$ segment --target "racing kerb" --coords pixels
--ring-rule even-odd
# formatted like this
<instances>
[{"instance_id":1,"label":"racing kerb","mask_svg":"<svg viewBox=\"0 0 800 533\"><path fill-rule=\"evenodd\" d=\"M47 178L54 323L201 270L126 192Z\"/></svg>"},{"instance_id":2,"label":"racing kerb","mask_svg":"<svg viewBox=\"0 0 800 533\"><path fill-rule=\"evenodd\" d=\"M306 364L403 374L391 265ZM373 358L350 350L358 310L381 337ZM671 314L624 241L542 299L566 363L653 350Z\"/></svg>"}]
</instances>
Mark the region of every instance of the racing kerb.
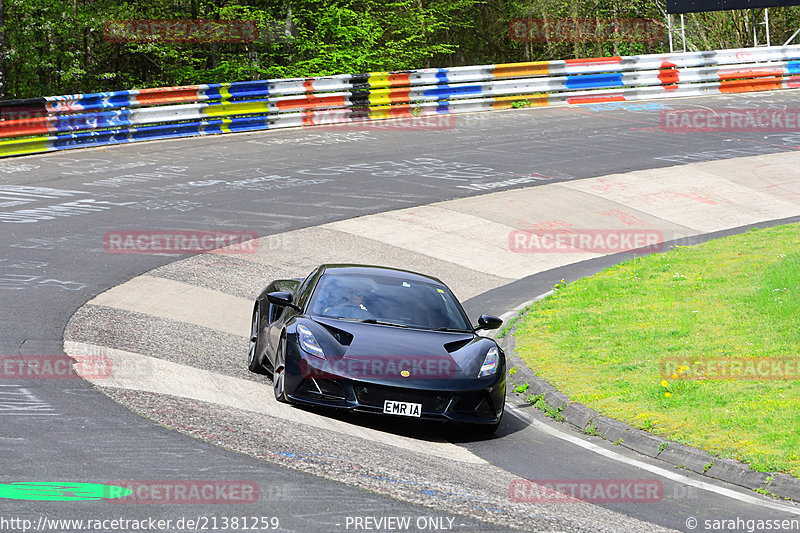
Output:
<instances>
[{"instance_id":1,"label":"racing kerb","mask_svg":"<svg viewBox=\"0 0 800 533\"><path fill-rule=\"evenodd\" d=\"M533 205L542 220L558 218L578 226L625 232L626 222L602 213L624 208L650 228L674 240L800 215L800 168L796 151L625 173L492 193L348 219L263 238L256 252L231 262L216 254L201 254L167 265L112 288L86 303L71 319L64 332L64 352L75 359L99 355L107 357L115 371L104 380L85 376L104 392L132 390L228 406L354 437L362 437L443 461L450 460L473 464L482 460L448 442L422 442L298 410L273 402L252 402L252 398L269 398L272 394L269 381L252 382L213 371L219 350L197 348L190 365L169 361L166 353L174 351L187 327L205 328L206 339L217 332L238 340L243 368L253 300L242 295L262 289L249 280L302 276L321 262L375 263L429 273L445 280L462 301L534 274L603 255L587 250L545 253L516 253L509 248L509 235ZM144 316L153 325L148 331L134 332ZM106 328L115 335L110 339L96 333ZM152 340L162 331L168 333L159 343ZM321 257L319 242L329 244ZM779 495L781 488L769 486L770 491ZM504 498L508 495L491 494L491 498ZM700 474L711 480L714 472ZM777 183L770 176L782 176Z\"/></svg>"},{"instance_id":2,"label":"racing kerb","mask_svg":"<svg viewBox=\"0 0 800 533\"><path fill-rule=\"evenodd\" d=\"M443 68L197 85L45 97L0 102L0 157L159 139L315 125L361 123L389 118L406 118L412 127L436 127L436 116L519 107L577 104L800 88L800 45L668 54L660 54Z\"/></svg>"}]
</instances>

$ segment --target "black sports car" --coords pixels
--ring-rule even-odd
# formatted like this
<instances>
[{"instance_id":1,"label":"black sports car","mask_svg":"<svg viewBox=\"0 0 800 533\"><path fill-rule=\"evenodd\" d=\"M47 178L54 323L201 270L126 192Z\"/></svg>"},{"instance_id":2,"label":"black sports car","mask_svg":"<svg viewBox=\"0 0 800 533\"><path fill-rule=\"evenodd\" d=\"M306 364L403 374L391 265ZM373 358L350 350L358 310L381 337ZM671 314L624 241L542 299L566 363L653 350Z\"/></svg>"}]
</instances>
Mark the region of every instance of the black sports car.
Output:
<instances>
[{"instance_id":1,"label":"black sports car","mask_svg":"<svg viewBox=\"0 0 800 533\"><path fill-rule=\"evenodd\" d=\"M255 300L247 368L256 373L272 374L275 396L278 401L426 419L469 423L482 430L492 432L499 426L505 403L505 355L494 340L478 335L476 331L497 329L503 322L495 316L481 315L477 326L472 326L462 307L449 288L436 278L392 268L358 265L321 265L302 280L275 280Z\"/></svg>"}]
</instances>

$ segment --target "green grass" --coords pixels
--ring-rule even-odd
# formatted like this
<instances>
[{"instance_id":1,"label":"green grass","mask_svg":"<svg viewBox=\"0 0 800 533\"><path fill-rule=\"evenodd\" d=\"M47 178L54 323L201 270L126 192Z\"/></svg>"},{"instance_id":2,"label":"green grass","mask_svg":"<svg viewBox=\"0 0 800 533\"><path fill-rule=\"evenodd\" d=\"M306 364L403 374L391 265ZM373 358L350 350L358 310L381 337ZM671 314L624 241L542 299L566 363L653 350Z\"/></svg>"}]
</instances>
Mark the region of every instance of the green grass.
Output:
<instances>
[{"instance_id":1,"label":"green grass","mask_svg":"<svg viewBox=\"0 0 800 533\"><path fill-rule=\"evenodd\" d=\"M800 357L800 223L749 232L691 247L678 247L612 267L594 276L569 284L560 284L553 295L537 303L516 323L516 350L531 368L573 399L605 414L661 436L702 448L718 456L740 459L761 471L781 471L800 477L800 382L793 380L747 381L729 379L687 380L678 375L662 376L659 364L663 359L684 358L691 361L727 357Z\"/></svg>"}]
</instances>

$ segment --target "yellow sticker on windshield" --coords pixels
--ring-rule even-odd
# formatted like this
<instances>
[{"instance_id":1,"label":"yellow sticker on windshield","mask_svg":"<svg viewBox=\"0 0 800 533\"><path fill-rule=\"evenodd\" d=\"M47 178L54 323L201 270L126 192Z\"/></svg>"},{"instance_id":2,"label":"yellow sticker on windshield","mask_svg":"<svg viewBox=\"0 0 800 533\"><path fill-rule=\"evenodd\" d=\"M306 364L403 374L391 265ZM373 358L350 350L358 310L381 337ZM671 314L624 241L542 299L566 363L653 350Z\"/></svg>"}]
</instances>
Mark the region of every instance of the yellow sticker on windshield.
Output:
<instances>
[{"instance_id":1,"label":"yellow sticker on windshield","mask_svg":"<svg viewBox=\"0 0 800 533\"><path fill-rule=\"evenodd\" d=\"M437 288L437 291L440 293L444 294L446 292L443 289L439 288Z\"/></svg>"}]
</instances>

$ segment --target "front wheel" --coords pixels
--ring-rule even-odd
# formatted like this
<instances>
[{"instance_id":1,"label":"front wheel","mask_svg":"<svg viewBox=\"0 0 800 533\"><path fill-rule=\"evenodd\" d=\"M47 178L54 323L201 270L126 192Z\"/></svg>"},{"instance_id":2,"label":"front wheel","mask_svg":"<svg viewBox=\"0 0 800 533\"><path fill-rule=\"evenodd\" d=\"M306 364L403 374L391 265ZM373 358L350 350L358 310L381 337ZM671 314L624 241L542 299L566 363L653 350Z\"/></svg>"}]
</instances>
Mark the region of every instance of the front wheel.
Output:
<instances>
[{"instance_id":1,"label":"front wheel","mask_svg":"<svg viewBox=\"0 0 800 533\"><path fill-rule=\"evenodd\" d=\"M281 341L276 352L273 376L273 388L275 397L278 402L288 403L285 391L285 354L283 348L283 341Z\"/></svg>"},{"instance_id":2,"label":"front wheel","mask_svg":"<svg viewBox=\"0 0 800 533\"><path fill-rule=\"evenodd\" d=\"M250 340L247 364L249 370L254 373L259 374L266 374L266 370L259 360L258 353L260 350L259 338L260 318L260 311L258 305L254 310L252 319Z\"/></svg>"},{"instance_id":3,"label":"front wheel","mask_svg":"<svg viewBox=\"0 0 800 533\"><path fill-rule=\"evenodd\" d=\"M475 424L474 428L478 434L485 435L490 435L494 434L499 427L501 423L502 419L502 413L499 420L495 423L491 424Z\"/></svg>"},{"instance_id":4,"label":"front wheel","mask_svg":"<svg viewBox=\"0 0 800 533\"><path fill-rule=\"evenodd\" d=\"M475 424L475 430L477 434L488 436L494 434L497 430L501 424L502 420L505 410L505 398L503 398L503 402L497 422L490 424Z\"/></svg>"}]
</instances>

